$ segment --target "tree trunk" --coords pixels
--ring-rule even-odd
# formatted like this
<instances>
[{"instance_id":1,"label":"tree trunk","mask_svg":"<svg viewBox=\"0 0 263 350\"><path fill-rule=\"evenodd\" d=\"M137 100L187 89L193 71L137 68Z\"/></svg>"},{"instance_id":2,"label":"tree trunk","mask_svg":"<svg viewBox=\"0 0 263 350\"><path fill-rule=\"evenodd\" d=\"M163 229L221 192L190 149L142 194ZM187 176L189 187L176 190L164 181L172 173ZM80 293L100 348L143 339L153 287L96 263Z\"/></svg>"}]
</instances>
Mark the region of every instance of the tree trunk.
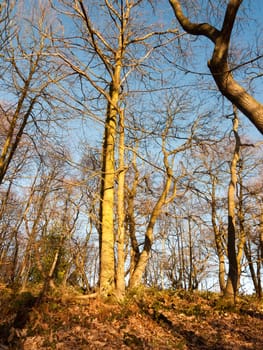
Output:
<instances>
[{"instance_id":1,"label":"tree trunk","mask_svg":"<svg viewBox=\"0 0 263 350\"><path fill-rule=\"evenodd\" d=\"M105 131L102 155L102 168L101 191L100 214L100 275L99 279L100 291L101 295L107 295L112 293L115 288L115 271L114 248L115 239L114 234L114 213L115 161L115 145L117 129L117 121L119 96L121 67L121 57L116 59L116 64L110 89L110 100L108 104L105 126Z\"/></svg>"},{"instance_id":2,"label":"tree trunk","mask_svg":"<svg viewBox=\"0 0 263 350\"><path fill-rule=\"evenodd\" d=\"M125 177L124 160L124 135L124 111L121 109L119 119L119 158L118 181L118 201L117 205L118 217L117 247L117 255L116 278L116 294L118 298L123 298L125 291L125 272L124 268L125 260L124 244L125 236L125 228L124 224L125 220L124 194Z\"/></svg>"},{"instance_id":3,"label":"tree trunk","mask_svg":"<svg viewBox=\"0 0 263 350\"><path fill-rule=\"evenodd\" d=\"M151 215L149 223L146 230L145 237L144 246L142 251L140 254L139 259L131 276L130 275L129 287L132 288L137 287L141 282L142 277L146 267L149 257L153 241L153 230L157 219L160 214L162 208L167 202L167 197L172 185L172 172L166 163L167 167L167 173L168 178L167 178L165 183L164 188L160 197L155 205ZM176 187L174 187L174 191L173 195L169 199L170 202L175 196L176 191Z\"/></svg>"},{"instance_id":4,"label":"tree trunk","mask_svg":"<svg viewBox=\"0 0 263 350\"><path fill-rule=\"evenodd\" d=\"M174 11L176 17L184 30L190 34L200 36L205 36L212 41L214 45L214 49L212 57L208 64L209 68L218 87L221 93L245 115L246 115L259 131L263 134L263 105L253 98L238 82L234 80L231 69L228 63L228 54L231 35L239 7L243 0L230 0L226 9L225 16L221 30L219 30L207 23L192 23L183 13L180 2L179 0L170 0L170 3Z\"/></svg>"},{"instance_id":5,"label":"tree trunk","mask_svg":"<svg viewBox=\"0 0 263 350\"><path fill-rule=\"evenodd\" d=\"M216 177L214 176L210 176L212 184L212 193L211 204L211 208L212 214L211 212L213 231L214 231L216 248L217 253L219 261L219 273L218 271L219 278L219 285L222 293L225 289L226 285L225 278L225 262L224 247L222 233L220 229L218 227L216 221L216 197L215 193L216 187Z\"/></svg>"},{"instance_id":6,"label":"tree trunk","mask_svg":"<svg viewBox=\"0 0 263 350\"><path fill-rule=\"evenodd\" d=\"M249 266L250 273L254 287L256 293L259 298L261 297L261 294L262 292L258 283L257 274L254 267L252 257L251 249L249 245L247 244L245 244L244 249L245 254L248 264L248 268Z\"/></svg>"},{"instance_id":7,"label":"tree trunk","mask_svg":"<svg viewBox=\"0 0 263 350\"><path fill-rule=\"evenodd\" d=\"M243 178L242 180L243 173L242 175L243 167L243 162L241 158L240 160L240 164L238 173L239 177L239 188L240 188L239 192L239 196L238 217L239 224L238 247L237 256L238 276L238 283L237 285L239 289L240 284L241 270L241 266L242 258L244 253L244 249L246 242L246 234L244 224L245 218L243 202Z\"/></svg>"},{"instance_id":8,"label":"tree trunk","mask_svg":"<svg viewBox=\"0 0 263 350\"><path fill-rule=\"evenodd\" d=\"M224 297L235 299L237 293L239 276L238 265L236 251L236 237L235 210L236 212L235 196L237 181L237 163L239 159L240 142L239 137L237 132L238 128L238 119L235 107L234 107L233 130L235 137L235 148L231 163L230 170L231 177L228 189L228 241L227 243L228 253L229 269L226 287L224 293Z\"/></svg>"},{"instance_id":9,"label":"tree trunk","mask_svg":"<svg viewBox=\"0 0 263 350\"><path fill-rule=\"evenodd\" d=\"M100 220L101 224L100 233L100 290L101 294L107 294L113 290L114 286L114 220L114 198L115 162L114 150L116 131L116 114L117 112L112 104L109 104L108 109L105 126L105 132L102 155L103 156L102 165L101 195L100 212ZM114 98L115 102L118 96L115 91Z\"/></svg>"},{"instance_id":10,"label":"tree trunk","mask_svg":"<svg viewBox=\"0 0 263 350\"><path fill-rule=\"evenodd\" d=\"M126 221L127 228L129 235L131 249L130 247L130 263L129 272L130 276L132 275L139 258L140 255L139 246L136 236L135 210L135 199L137 188L139 181L139 172L136 165L136 155L134 152L134 158L132 162L132 166L133 166L135 172L134 177L131 188L127 188L128 195L127 196L127 212Z\"/></svg>"}]
</instances>

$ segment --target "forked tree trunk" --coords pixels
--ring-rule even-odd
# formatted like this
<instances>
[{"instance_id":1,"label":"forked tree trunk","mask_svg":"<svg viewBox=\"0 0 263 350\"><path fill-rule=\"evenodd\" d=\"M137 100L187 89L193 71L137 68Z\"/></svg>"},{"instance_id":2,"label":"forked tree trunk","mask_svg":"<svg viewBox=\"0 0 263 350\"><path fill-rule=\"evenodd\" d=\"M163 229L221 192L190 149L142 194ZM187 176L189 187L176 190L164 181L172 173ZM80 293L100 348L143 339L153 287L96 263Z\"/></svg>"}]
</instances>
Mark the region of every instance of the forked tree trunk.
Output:
<instances>
[{"instance_id":1,"label":"forked tree trunk","mask_svg":"<svg viewBox=\"0 0 263 350\"><path fill-rule=\"evenodd\" d=\"M161 212L162 207L173 199L175 198L176 192L176 186L172 179L173 175L172 174L172 170L167 166L168 171L167 172L167 178L165 183L164 188L160 197L155 205L150 217L150 220L146 230L145 237L144 246L130 278L129 284L129 288L133 288L138 286L141 282L144 271L145 271L150 254L153 241L153 232L155 224ZM171 189L173 183L173 187L174 185L173 193L167 201L168 194Z\"/></svg>"}]
</instances>

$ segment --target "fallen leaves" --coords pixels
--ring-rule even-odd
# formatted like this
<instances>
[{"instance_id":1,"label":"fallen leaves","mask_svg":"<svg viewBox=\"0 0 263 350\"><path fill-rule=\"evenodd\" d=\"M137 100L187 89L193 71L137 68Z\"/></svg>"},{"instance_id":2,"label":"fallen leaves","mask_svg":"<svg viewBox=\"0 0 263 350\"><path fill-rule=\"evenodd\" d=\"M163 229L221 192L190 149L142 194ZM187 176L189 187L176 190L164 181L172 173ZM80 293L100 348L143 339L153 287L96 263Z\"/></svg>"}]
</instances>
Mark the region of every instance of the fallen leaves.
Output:
<instances>
[{"instance_id":1,"label":"fallen leaves","mask_svg":"<svg viewBox=\"0 0 263 350\"><path fill-rule=\"evenodd\" d=\"M10 325L8 335L0 341L0 350L14 349L35 350L61 350L136 349L148 349L167 350L171 349L192 350L209 350L213 349L222 350L262 350L263 318L260 304L253 306L248 303L234 309L228 309L216 301L220 298L216 294L212 300L204 297L199 293L185 293L145 290L143 293L126 298L122 303L112 302L92 298L83 304L82 299L68 300L51 299L32 309L27 325L21 330L14 329ZM16 317L5 309L1 314L6 316L0 321L0 329Z\"/></svg>"}]
</instances>

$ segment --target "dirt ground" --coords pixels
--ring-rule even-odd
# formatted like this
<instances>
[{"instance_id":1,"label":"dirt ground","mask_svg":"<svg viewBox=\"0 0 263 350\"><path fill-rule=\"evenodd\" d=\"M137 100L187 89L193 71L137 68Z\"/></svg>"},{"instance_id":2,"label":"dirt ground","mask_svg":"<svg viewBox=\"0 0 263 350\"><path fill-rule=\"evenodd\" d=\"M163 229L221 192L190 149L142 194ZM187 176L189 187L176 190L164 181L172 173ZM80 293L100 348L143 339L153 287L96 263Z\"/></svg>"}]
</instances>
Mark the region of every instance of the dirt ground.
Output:
<instances>
[{"instance_id":1,"label":"dirt ground","mask_svg":"<svg viewBox=\"0 0 263 350\"><path fill-rule=\"evenodd\" d=\"M35 303L36 298L29 292L16 295L1 289L0 315L0 350L12 349L29 350L59 349L63 350L112 349L145 349L216 350L243 350L247 349L256 350L263 350L263 302L250 297L242 297L235 306L222 300L219 295L210 293L189 293L182 291L160 291L144 289L131 293L121 302L114 300L101 300L62 291L38 304Z\"/></svg>"}]
</instances>

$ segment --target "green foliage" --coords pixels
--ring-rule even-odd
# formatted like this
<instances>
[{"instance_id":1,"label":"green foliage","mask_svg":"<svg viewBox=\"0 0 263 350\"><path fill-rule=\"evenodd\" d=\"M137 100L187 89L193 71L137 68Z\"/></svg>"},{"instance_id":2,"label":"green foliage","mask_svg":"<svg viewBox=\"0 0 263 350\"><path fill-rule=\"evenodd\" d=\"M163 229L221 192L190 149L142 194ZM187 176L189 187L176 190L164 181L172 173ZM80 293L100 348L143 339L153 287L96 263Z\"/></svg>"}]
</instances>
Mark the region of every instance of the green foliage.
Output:
<instances>
[{"instance_id":1,"label":"green foliage","mask_svg":"<svg viewBox=\"0 0 263 350\"><path fill-rule=\"evenodd\" d=\"M223 297L220 297L215 304L214 309L220 312L221 313L231 312L235 312L238 311L238 308L236 304L234 304L232 300L227 299Z\"/></svg>"},{"instance_id":2,"label":"green foliage","mask_svg":"<svg viewBox=\"0 0 263 350\"><path fill-rule=\"evenodd\" d=\"M59 224L55 224L52 228L46 235L43 239L44 240L43 245L42 262L44 271L47 273L49 272L54 260L55 255L58 253L58 261L54 273L54 277L55 281L59 284L63 281L64 276L68 268L69 262L69 253L65 243L66 243L63 234L63 228Z\"/></svg>"},{"instance_id":3,"label":"green foliage","mask_svg":"<svg viewBox=\"0 0 263 350\"><path fill-rule=\"evenodd\" d=\"M69 249L66 243L67 243L63 235L62 227L58 224L54 224L54 226L48 231L44 233L39 242L40 250L35 254L39 254L40 257L41 271L36 263L36 258L34 254L32 255L32 267L29 274L29 282L36 284L44 282L49 273L54 261L56 254L58 254L58 258L54 272L53 277L56 284L59 285L64 281L65 275L69 268L70 264L70 254Z\"/></svg>"}]
</instances>

